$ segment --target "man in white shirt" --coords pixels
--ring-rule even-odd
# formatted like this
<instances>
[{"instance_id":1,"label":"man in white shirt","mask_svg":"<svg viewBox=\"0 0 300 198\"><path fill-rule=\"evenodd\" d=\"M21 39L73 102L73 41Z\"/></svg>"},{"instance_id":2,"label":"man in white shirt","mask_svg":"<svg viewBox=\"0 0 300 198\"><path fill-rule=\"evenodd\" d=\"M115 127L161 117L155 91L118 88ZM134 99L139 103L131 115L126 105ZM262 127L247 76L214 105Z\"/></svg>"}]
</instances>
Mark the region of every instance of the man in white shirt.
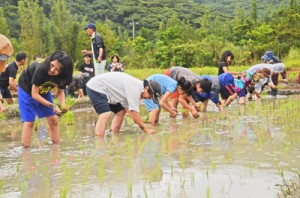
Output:
<instances>
[{"instance_id":1,"label":"man in white shirt","mask_svg":"<svg viewBox=\"0 0 300 198\"><path fill-rule=\"evenodd\" d=\"M95 130L95 134L103 137L105 132L106 126L111 116L112 111L115 115L112 121L111 128L111 132L119 132L126 112L128 112L135 122L146 134L153 133L153 131L149 129L143 121L139 113L140 98L147 99L152 98L154 102L159 103L159 98L161 95L161 87L159 83L153 80L150 81L144 80L144 82L128 74L121 72L111 72L96 76L90 80L87 84L87 93L93 105L95 110L99 115Z\"/></svg>"}]
</instances>

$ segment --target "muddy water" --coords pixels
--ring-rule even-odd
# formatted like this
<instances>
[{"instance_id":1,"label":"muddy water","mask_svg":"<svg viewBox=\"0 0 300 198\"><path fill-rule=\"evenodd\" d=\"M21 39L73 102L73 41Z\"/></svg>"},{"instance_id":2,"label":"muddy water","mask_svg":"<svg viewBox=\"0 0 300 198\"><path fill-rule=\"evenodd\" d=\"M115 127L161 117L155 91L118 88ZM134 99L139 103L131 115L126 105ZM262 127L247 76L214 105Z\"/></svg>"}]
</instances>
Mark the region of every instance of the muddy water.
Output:
<instances>
[{"instance_id":1,"label":"muddy water","mask_svg":"<svg viewBox=\"0 0 300 198\"><path fill-rule=\"evenodd\" d=\"M29 151L24 151L20 145L21 125L20 120L15 120L1 124L0 143L0 197L275 197L279 190L275 185L283 182L278 171L284 169L284 177L288 179L292 176L291 169L300 168L300 110L299 97L292 97L275 100L265 99L260 102L251 102L242 108L235 104L222 113L215 112L214 104L209 107L209 113L202 113L199 119L188 118L183 120L181 116L175 119L169 119L167 114L163 111L156 135L144 135L128 116L125 121L123 129L120 135L107 134L103 140L93 137L95 122L98 116L90 109L74 113L74 124L69 126L64 124L64 118L60 118L61 144L59 148L49 144L49 136L45 127L45 121L40 119L38 129L33 136L33 148ZM147 114L143 108L142 114L145 118Z\"/></svg>"}]
</instances>

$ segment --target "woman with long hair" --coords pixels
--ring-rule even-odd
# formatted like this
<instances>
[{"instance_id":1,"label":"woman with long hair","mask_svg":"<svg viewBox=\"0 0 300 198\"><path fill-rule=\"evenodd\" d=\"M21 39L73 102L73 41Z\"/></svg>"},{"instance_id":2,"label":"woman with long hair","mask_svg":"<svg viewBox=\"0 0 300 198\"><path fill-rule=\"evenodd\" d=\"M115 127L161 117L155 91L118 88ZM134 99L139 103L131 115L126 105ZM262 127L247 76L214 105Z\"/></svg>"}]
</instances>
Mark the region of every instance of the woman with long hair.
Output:
<instances>
[{"instance_id":1,"label":"woman with long hair","mask_svg":"<svg viewBox=\"0 0 300 198\"><path fill-rule=\"evenodd\" d=\"M21 119L23 123L22 136L22 143L25 148L29 148L31 145L32 132L36 115L40 118L46 117L52 142L59 145L60 139L58 128L57 115L61 115L69 110L65 106L64 88L72 82L73 64L71 57L66 53L62 51L56 51L44 60L32 62L22 73L19 78L18 85L19 85L18 92L18 97ZM61 110L55 103L54 105L51 90L56 87L58 88L57 97L62 108Z\"/></svg>"}]
</instances>

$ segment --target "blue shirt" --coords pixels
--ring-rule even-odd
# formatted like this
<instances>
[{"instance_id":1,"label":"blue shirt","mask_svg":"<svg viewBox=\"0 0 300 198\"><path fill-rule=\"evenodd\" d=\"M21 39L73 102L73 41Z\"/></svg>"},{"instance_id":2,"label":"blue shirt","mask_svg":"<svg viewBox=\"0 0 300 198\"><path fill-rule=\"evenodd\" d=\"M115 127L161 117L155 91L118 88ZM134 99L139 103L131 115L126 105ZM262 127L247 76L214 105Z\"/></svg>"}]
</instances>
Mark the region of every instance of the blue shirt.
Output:
<instances>
[{"instance_id":1,"label":"blue shirt","mask_svg":"<svg viewBox=\"0 0 300 198\"><path fill-rule=\"evenodd\" d=\"M167 90L168 91L171 93L174 93L176 91L177 87L177 81L176 81L169 77L165 75L161 74L155 74L150 76L146 79L149 81L150 80L154 80L160 84L161 86L161 94L165 94Z\"/></svg>"}]
</instances>

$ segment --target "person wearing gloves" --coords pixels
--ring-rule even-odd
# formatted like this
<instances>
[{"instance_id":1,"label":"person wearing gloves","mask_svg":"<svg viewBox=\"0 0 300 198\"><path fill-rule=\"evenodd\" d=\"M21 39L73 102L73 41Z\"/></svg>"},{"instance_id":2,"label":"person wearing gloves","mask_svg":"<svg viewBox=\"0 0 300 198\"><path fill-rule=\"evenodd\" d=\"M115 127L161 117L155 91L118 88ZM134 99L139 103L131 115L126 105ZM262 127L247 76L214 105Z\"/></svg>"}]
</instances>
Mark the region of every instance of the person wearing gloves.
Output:
<instances>
[{"instance_id":1,"label":"person wearing gloves","mask_svg":"<svg viewBox=\"0 0 300 198\"><path fill-rule=\"evenodd\" d=\"M32 132L36 115L40 118L46 117L52 142L55 144L60 144L60 135L58 129L57 115L61 116L69 110L65 105L65 99L64 88L72 82L73 64L71 57L66 53L62 51L56 51L44 60L32 62L21 74L18 81L18 99L21 119L23 123L22 136L22 143L24 148L29 148L31 145ZM60 103L61 109L53 102L51 91L54 87L58 87L57 97Z\"/></svg>"},{"instance_id":2,"label":"person wearing gloves","mask_svg":"<svg viewBox=\"0 0 300 198\"><path fill-rule=\"evenodd\" d=\"M142 81L128 74L121 72L109 72L94 77L88 81L87 86L87 93L95 110L99 116L96 124L95 131L95 135L102 137L104 137L105 133L106 126L111 118L112 112L115 114L113 119L111 123L111 130L114 134L119 132L125 116L126 112L130 115L135 122L145 133L149 134L154 133L154 130L148 128L142 119L139 113L140 99L152 98L155 103L159 103L159 98L161 95L161 87L159 83L153 80L146 80Z\"/></svg>"}]
</instances>

